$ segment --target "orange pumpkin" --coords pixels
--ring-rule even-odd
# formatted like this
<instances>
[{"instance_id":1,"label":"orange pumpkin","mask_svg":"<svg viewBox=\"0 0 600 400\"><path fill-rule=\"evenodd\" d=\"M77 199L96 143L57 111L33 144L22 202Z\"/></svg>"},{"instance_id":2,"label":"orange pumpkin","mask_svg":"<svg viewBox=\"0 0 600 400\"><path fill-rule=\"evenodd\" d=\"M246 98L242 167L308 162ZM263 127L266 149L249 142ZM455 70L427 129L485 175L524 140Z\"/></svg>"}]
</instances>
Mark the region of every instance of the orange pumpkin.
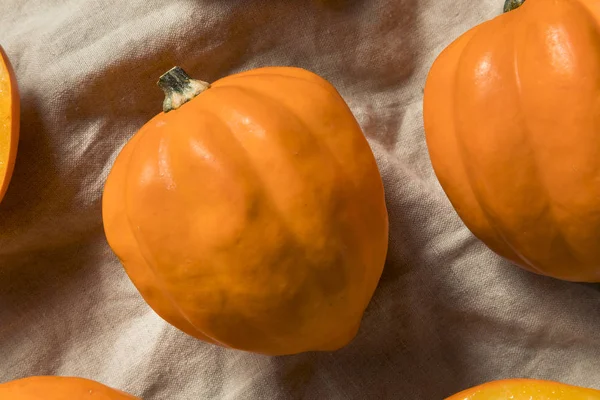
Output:
<instances>
[{"instance_id":1,"label":"orange pumpkin","mask_svg":"<svg viewBox=\"0 0 600 400\"><path fill-rule=\"evenodd\" d=\"M426 137L433 167L442 186L459 215L471 231L497 253L530 271L570 281L600 282L600 101L600 2L593 0L526 0L521 7L482 24L465 33L441 53L430 70L424 94L424 120Z\"/></svg>"},{"instance_id":2,"label":"orange pumpkin","mask_svg":"<svg viewBox=\"0 0 600 400\"><path fill-rule=\"evenodd\" d=\"M179 68L172 69L158 81L167 95L162 112L146 124L121 151L106 182L103 200L103 219L108 242L122 262L127 273L150 306L168 322L198 339L231 348L274 355L317 350L330 351L344 346L355 336L365 309L378 283L387 253L388 222L382 181L371 149L349 108L331 84L314 74L299 68L269 67L236 74L209 84L191 79Z\"/></svg>"},{"instance_id":3,"label":"orange pumpkin","mask_svg":"<svg viewBox=\"0 0 600 400\"><path fill-rule=\"evenodd\" d=\"M134 400L139 399L133 396L91 380L73 377L43 376L36 376L16 380L0 384L0 399L5 400Z\"/></svg>"},{"instance_id":4,"label":"orange pumpkin","mask_svg":"<svg viewBox=\"0 0 600 400\"><path fill-rule=\"evenodd\" d=\"M19 126L20 106L18 89L14 73L8 58L1 46L0 48L0 201L2 200L9 184L12 174L17 151L18 140L19 136Z\"/></svg>"},{"instance_id":5,"label":"orange pumpkin","mask_svg":"<svg viewBox=\"0 0 600 400\"><path fill-rule=\"evenodd\" d=\"M600 400L600 390L582 388L555 382L525 379L514 379L491 382L461 392L445 400Z\"/></svg>"}]
</instances>

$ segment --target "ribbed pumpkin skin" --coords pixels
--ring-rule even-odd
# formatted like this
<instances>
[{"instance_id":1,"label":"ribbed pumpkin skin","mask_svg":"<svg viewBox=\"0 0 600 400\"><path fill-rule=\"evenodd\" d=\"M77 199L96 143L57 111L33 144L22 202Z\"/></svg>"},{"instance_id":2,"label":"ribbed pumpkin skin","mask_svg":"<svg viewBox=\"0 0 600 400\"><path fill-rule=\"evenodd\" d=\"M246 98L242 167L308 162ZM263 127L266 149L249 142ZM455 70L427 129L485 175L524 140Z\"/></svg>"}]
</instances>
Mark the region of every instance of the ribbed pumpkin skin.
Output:
<instances>
[{"instance_id":1,"label":"ribbed pumpkin skin","mask_svg":"<svg viewBox=\"0 0 600 400\"><path fill-rule=\"evenodd\" d=\"M43 376L29 377L0 384L0 399L5 400L141 400L133 396L91 380L73 377Z\"/></svg>"},{"instance_id":2,"label":"ribbed pumpkin skin","mask_svg":"<svg viewBox=\"0 0 600 400\"><path fill-rule=\"evenodd\" d=\"M16 157L19 135L20 107L19 91L13 69L7 56L1 46L0 49L0 202L4 196L10 182Z\"/></svg>"},{"instance_id":3,"label":"ribbed pumpkin skin","mask_svg":"<svg viewBox=\"0 0 600 400\"><path fill-rule=\"evenodd\" d=\"M448 398L445 400L600 400L600 391L596 390L572 386L555 382L547 381L524 379L514 379L491 382L466 390Z\"/></svg>"},{"instance_id":4,"label":"ribbed pumpkin skin","mask_svg":"<svg viewBox=\"0 0 600 400\"><path fill-rule=\"evenodd\" d=\"M600 2L593 0L528 0L519 8L478 26L463 35L442 52L430 70L424 94L424 120L426 137L433 167L442 186L459 215L470 230L494 251L528 270L565 280L600 282Z\"/></svg>"},{"instance_id":5,"label":"ribbed pumpkin skin","mask_svg":"<svg viewBox=\"0 0 600 400\"><path fill-rule=\"evenodd\" d=\"M364 311L381 275L387 252L388 222L381 178L370 147L345 102L328 82L310 72L295 68L276 67L253 70L221 79L181 108L157 115L140 130L120 153L108 178L103 199L104 226L108 241L147 303L168 322L196 338L227 347L266 354L289 354L314 350L336 350L354 338Z\"/></svg>"}]
</instances>

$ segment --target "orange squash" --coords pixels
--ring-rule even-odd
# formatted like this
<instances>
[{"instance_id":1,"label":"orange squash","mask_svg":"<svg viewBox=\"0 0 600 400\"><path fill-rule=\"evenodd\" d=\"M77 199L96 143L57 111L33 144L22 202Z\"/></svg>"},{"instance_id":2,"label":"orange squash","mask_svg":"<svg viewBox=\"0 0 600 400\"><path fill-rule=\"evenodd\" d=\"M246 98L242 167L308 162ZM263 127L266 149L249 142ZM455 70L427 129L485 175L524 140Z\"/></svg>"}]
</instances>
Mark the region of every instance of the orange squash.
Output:
<instances>
[{"instance_id":1,"label":"orange squash","mask_svg":"<svg viewBox=\"0 0 600 400\"><path fill-rule=\"evenodd\" d=\"M166 95L164 111L145 124L121 151L107 179L103 199L103 215L106 238L147 303L165 320L196 338L226 347L273 355L340 349L356 335L363 314L380 278L387 252L388 222L382 181L371 149L349 108L331 84L307 70L284 67L267 67L236 74L210 84L190 79L179 67L171 70L158 80Z\"/></svg>"},{"instance_id":2,"label":"orange squash","mask_svg":"<svg viewBox=\"0 0 600 400\"><path fill-rule=\"evenodd\" d=\"M19 134L19 127L20 105L18 89L14 73L8 58L1 46L0 49L0 201L2 200L9 184L12 174L16 157Z\"/></svg>"},{"instance_id":3,"label":"orange squash","mask_svg":"<svg viewBox=\"0 0 600 400\"><path fill-rule=\"evenodd\" d=\"M524 379L514 379L491 382L461 392L445 400L600 400L600 390L582 388L555 382L547 381Z\"/></svg>"},{"instance_id":4,"label":"orange squash","mask_svg":"<svg viewBox=\"0 0 600 400\"><path fill-rule=\"evenodd\" d=\"M430 70L424 93L424 122L427 143L433 167L446 194L468 228L494 251L524 268L537 273L565 280L600 282L600 115L600 2L593 0L527 0L518 8L475 27L460 37L441 53Z\"/></svg>"},{"instance_id":5,"label":"orange squash","mask_svg":"<svg viewBox=\"0 0 600 400\"><path fill-rule=\"evenodd\" d=\"M91 380L73 377L43 376L36 376L16 380L0 384L0 399L5 400L134 400L139 399L133 396Z\"/></svg>"}]
</instances>

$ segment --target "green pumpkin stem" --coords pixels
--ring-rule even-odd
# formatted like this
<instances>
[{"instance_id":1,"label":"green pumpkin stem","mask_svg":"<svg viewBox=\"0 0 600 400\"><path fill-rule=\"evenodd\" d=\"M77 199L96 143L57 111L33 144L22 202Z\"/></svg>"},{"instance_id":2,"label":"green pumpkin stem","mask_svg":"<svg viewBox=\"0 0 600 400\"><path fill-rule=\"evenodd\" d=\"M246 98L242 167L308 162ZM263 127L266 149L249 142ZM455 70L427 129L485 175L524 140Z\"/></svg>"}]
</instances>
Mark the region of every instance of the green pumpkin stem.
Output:
<instances>
[{"instance_id":1,"label":"green pumpkin stem","mask_svg":"<svg viewBox=\"0 0 600 400\"><path fill-rule=\"evenodd\" d=\"M504 13L509 12L521 6L526 0L506 0L504 6Z\"/></svg>"},{"instance_id":2,"label":"green pumpkin stem","mask_svg":"<svg viewBox=\"0 0 600 400\"><path fill-rule=\"evenodd\" d=\"M166 113L170 111L175 110L201 93L210 88L210 84L203 81L191 79L182 68L176 66L165 73L159 78L157 85L163 90L165 97L163 104L163 111Z\"/></svg>"}]
</instances>

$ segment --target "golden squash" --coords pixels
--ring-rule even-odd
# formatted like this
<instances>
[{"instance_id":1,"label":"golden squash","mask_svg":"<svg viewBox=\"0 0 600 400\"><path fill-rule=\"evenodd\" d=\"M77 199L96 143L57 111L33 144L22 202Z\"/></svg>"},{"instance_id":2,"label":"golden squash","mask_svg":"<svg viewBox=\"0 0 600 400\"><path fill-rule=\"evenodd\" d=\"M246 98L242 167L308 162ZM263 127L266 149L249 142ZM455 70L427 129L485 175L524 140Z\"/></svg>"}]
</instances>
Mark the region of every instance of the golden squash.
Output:
<instances>
[{"instance_id":1,"label":"golden squash","mask_svg":"<svg viewBox=\"0 0 600 400\"><path fill-rule=\"evenodd\" d=\"M119 154L106 182L103 200L103 219L108 242L122 262L127 273L149 305L168 322L196 338L226 347L273 355L317 350L330 351L346 345L354 336L380 277L387 253L388 221L382 181L371 149L349 108L331 84L314 74L299 68L269 67L239 73L209 84L191 79L179 68L173 68L158 81L166 93L163 111L140 129Z\"/></svg>"},{"instance_id":2,"label":"golden squash","mask_svg":"<svg viewBox=\"0 0 600 400\"><path fill-rule=\"evenodd\" d=\"M137 400L141 400L133 396L91 380L73 377L43 376L34 376L20 379L0 384L0 399L5 400Z\"/></svg>"},{"instance_id":3,"label":"golden squash","mask_svg":"<svg viewBox=\"0 0 600 400\"><path fill-rule=\"evenodd\" d=\"M426 139L433 167L442 186L457 212L469 229L494 251L530 271L570 281L600 282L600 100L600 2L589 0L527 0L518 8L471 29L444 50L434 63L427 79L424 97L424 120Z\"/></svg>"},{"instance_id":4,"label":"golden squash","mask_svg":"<svg viewBox=\"0 0 600 400\"><path fill-rule=\"evenodd\" d=\"M8 58L1 46L0 49L0 201L1 201L8 187L12 174L16 157L19 134L19 127L20 107L19 94L15 76Z\"/></svg>"},{"instance_id":5,"label":"golden squash","mask_svg":"<svg viewBox=\"0 0 600 400\"><path fill-rule=\"evenodd\" d=\"M600 400L600 391L592 389L588 389L555 382L526 379L513 379L492 382L485 384L466 390L448 398L445 400Z\"/></svg>"}]
</instances>

